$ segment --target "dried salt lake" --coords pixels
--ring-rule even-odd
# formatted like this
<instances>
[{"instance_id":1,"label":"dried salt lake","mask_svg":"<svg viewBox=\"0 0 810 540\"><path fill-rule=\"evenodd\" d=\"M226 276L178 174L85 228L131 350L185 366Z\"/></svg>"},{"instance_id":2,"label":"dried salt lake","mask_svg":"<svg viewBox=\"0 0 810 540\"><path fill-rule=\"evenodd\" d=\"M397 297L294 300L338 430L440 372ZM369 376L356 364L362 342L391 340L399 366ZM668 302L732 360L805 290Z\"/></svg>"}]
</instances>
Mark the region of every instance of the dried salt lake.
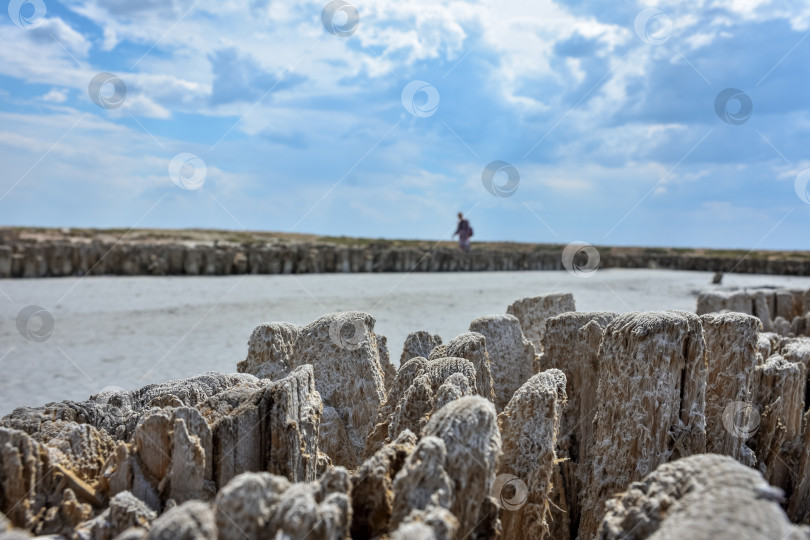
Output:
<instances>
[{"instance_id":1,"label":"dried salt lake","mask_svg":"<svg viewBox=\"0 0 810 540\"><path fill-rule=\"evenodd\" d=\"M711 273L656 270L602 269L585 279L563 272L421 273L407 274L327 274L202 277L109 277L0 280L0 416L21 405L35 406L66 399L82 400L110 385L129 389L160 381L191 376L209 370L235 373L236 363L245 357L248 337L257 323L282 320L304 325L325 313L343 310L364 310L377 318L376 333L387 336L393 362L397 364L405 337L410 331L422 329L437 333L446 341L467 329L470 321L478 316L505 312L507 306L518 298L554 292L573 292L578 311L632 311L666 309L695 310L697 291L710 288ZM53 334L43 342L28 342L17 329L16 315L28 305L41 306L54 316ZM810 288L810 277L726 275L723 287L777 286Z\"/></svg>"}]
</instances>

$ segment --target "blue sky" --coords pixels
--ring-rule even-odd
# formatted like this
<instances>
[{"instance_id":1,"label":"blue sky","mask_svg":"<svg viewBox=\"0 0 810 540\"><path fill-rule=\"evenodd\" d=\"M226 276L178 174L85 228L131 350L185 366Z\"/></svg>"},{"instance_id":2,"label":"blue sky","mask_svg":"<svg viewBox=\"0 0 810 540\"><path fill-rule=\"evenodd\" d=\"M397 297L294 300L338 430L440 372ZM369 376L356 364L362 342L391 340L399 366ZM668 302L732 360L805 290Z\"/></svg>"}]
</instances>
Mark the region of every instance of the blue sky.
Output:
<instances>
[{"instance_id":1,"label":"blue sky","mask_svg":"<svg viewBox=\"0 0 810 540\"><path fill-rule=\"evenodd\" d=\"M216 0L39 0L35 3L13 0L0 23L0 225L128 227L195 227L284 231L397 238L449 239L459 209L468 213L478 240L751 248L810 249L810 206L801 173L810 167L810 38L810 4L748 0L646 3L519 1L357 1L328 18L341 28L343 14L355 10L360 22L342 36L327 32L321 17L327 2L239 2ZM500 198L482 184L482 170L493 161L509 162L520 175L513 195ZM118 108L98 106L87 88L99 73L111 73L127 86ZM720 106L728 123L716 111L716 97L730 87L742 95ZM113 90L108 84L95 99L103 104ZM420 91L402 96L413 80ZM750 114L738 110L744 101L752 105Z\"/></svg>"}]
</instances>

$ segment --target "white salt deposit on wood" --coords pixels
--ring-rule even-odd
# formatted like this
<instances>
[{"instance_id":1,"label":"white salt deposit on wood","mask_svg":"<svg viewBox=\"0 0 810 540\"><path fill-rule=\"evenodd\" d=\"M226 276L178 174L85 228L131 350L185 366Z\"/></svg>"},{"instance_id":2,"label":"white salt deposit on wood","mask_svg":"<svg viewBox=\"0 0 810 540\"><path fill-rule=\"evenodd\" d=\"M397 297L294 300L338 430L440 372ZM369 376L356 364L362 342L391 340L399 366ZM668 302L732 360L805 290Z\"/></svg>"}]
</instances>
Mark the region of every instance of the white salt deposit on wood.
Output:
<instances>
[{"instance_id":1,"label":"white salt deposit on wood","mask_svg":"<svg viewBox=\"0 0 810 540\"><path fill-rule=\"evenodd\" d=\"M404 365L409 360L418 357L429 358L433 349L441 345L442 341L440 336L424 331L416 331L409 334L406 339L404 344L403 351L400 358L400 366Z\"/></svg>"},{"instance_id":2,"label":"white salt deposit on wood","mask_svg":"<svg viewBox=\"0 0 810 540\"><path fill-rule=\"evenodd\" d=\"M595 535L608 498L655 469L659 465L675 458L704 452L706 446L705 409L706 361L702 326L698 316L682 312L652 312L623 314L607 325L599 351L599 402L595 419L594 443L589 452L591 465L579 532L581 539Z\"/></svg>"},{"instance_id":3,"label":"white salt deposit on wood","mask_svg":"<svg viewBox=\"0 0 810 540\"><path fill-rule=\"evenodd\" d=\"M473 320L470 325L470 332L480 333L485 337L487 350L490 358L496 409L501 412L516 390L530 377L534 374L535 356L536 352L533 344L524 338L519 320L512 315L491 315Z\"/></svg>"},{"instance_id":4,"label":"white salt deposit on wood","mask_svg":"<svg viewBox=\"0 0 810 540\"><path fill-rule=\"evenodd\" d=\"M537 539L550 538L548 520L552 481L556 467L555 447L561 412L566 402L566 378L561 370L552 369L531 377L514 395L505 409L499 416L499 425L503 440L503 455L498 475L510 475L509 482L505 482L497 495L501 509L503 533L506 538L525 539ZM567 523L560 523L560 530L567 530ZM507 493L507 486L512 490Z\"/></svg>"},{"instance_id":5,"label":"white salt deposit on wood","mask_svg":"<svg viewBox=\"0 0 810 540\"><path fill-rule=\"evenodd\" d=\"M739 419L728 417L745 413L742 409L752 402L751 391L754 373L757 363L756 347L761 323L754 317L736 313L730 313L719 315L705 315L701 317L706 345L707 372L706 377L706 413L707 451L730 456L749 465L754 465L755 457L753 453L745 444L746 437L728 428L729 420L733 423Z\"/></svg>"},{"instance_id":6,"label":"white salt deposit on wood","mask_svg":"<svg viewBox=\"0 0 810 540\"><path fill-rule=\"evenodd\" d=\"M641 540L646 538L705 540L720 538L750 539L765 538L796 540L807 538L810 529L791 524L778 504L783 494L765 482L760 474L729 457L703 453L661 465L643 479L630 485L628 489L607 503L607 511L599 530L599 540Z\"/></svg>"},{"instance_id":7,"label":"white salt deposit on wood","mask_svg":"<svg viewBox=\"0 0 810 540\"><path fill-rule=\"evenodd\" d=\"M524 336L534 344L538 353L542 351L542 339L545 332L545 324L547 319L563 313L576 311L573 293L553 293L534 297L520 299L516 301L507 308L507 314L513 315L519 319Z\"/></svg>"},{"instance_id":8,"label":"white salt deposit on wood","mask_svg":"<svg viewBox=\"0 0 810 540\"><path fill-rule=\"evenodd\" d=\"M41 408L21 408L0 420L0 539L35 534L107 540L202 540L248 538L368 539L623 538L714 538L731 533L736 538L807 538L808 530L790 523L810 523L810 412L805 411L810 340L795 336L809 296L795 291L761 292L701 298L702 307L751 311L699 316L683 312L603 313L551 312L574 307L565 294L523 300L509 308L523 318L503 314L476 319L467 332L444 344L434 335L418 331L408 339L399 370L391 366L385 338L374 333L374 318L358 312L329 314L305 326L271 322L255 328L237 375L210 373L130 391L106 391L82 402L53 403ZM792 316L790 332L758 332L761 323L782 331ZM524 334L542 345L543 355Z\"/></svg>"}]
</instances>

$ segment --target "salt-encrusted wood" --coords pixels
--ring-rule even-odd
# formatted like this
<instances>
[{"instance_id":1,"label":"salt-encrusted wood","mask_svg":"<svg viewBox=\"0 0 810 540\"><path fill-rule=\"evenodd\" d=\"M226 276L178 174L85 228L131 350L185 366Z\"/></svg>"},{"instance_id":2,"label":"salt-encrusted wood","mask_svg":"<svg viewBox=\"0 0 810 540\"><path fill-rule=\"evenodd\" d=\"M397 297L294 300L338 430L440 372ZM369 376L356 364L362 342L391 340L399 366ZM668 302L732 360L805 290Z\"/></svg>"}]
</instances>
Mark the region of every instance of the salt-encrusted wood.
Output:
<instances>
[{"instance_id":1,"label":"salt-encrusted wood","mask_svg":"<svg viewBox=\"0 0 810 540\"><path fill-rule=\"evenodd\" d=\"M706 377L706 417L707 451L732 457L750 466L754 465L755 459L753 453L745 444L746 436L741 436L740 429L729 429L728 423L739 421L735 416L746 411L739 411L751 402L750 390L757 361L757 343L761 322L755 317L737 313L729 313L718 315L705 315L701 317L706 345L707 372Z\"/></svg>"},{"instance_id":2,"label":"salt-encrusted wood","mask_svg":"<svg viewBox=\"0 0 810 540\"><path fill-rule=\"evenodd\" d=\"M451 511L460 523L456 538L486 539L495 536L499 527L498 506L489 493L495 478L496 466L501 454L501 436L498 429L495 408L491 402L480 396L466 396L451 402L435 413L423 430L423 436L434 436L443 440L447 451L446 471L453 483L453 500Z\"/></svg>"},{"instance_id":3,"label":"salt-encrusted wood","mask_svg":"<svg viewBox=\"0 0 810 540\"><path fill-rule=\"evenodd\" d=\"M408 361L399 371L386 400L380 408L375 426L366 442L366 455L370 456L388 442L393 440L406 429L419 433L433 413L450 399L475 393L477 388L477 382L475 368L472 362L463 358L442 358L426 361L422 358L418 357ZM453 374L464 379L452 378Z\"/></svg>"},{"instance_id":4,"label":"salt-encrusted wood","mask_svg":"<svg viewBox=\"0 0 810 540\"><path fill-rule=\"evenodd\" d=\"M297 364L294 360L294 344L301 330L301 326L284 322L273 322L259 325L253 331L248 342L248 351L246 359L237 364L237 370L241 373L249 373L261 378L279 379L283 377L295 368Z\"/></svg>"},{"instance_id":5,"label":"salt-encrusted wood","mask_svg":"<svg viewBox=\"0 0 810 540\"><path fill-rule=\"evenodd\" d=\"M384 376L374 331L375 318L359 311L327 314L302 328L295 342L295 360L297 365L312 364L314 371L316 388L326 406L334 408L343 424L353 447L352 455L362 456L367 438L373 427L379 406L385 399ZM333 439L321 438L319 447L339 465L355 468L359 463L343 463L335 457L341 454L341 449Z\"/></svg>"},{"instance_id":6,"label":"salt-encrusted wood","mask_svg":"<svg viewBox=\"0 0 810 540\"><path fill-rule=\"evenodd\" d=\"M671 459L704 452L706 444L705 419L705 403L706 365L703 332L699 317L685 312L624 313L606 327L599 353L600 378L598 392L600 399L595 420L594 444L590 450L591 472L582 507L582 517L579 530L579 538L588 539L595 535L604 512L604 501Z\"/></svg>"},{"instance_id":7,"label":"salt-encrusted wood","mask_svg":"<svg viewBox=\"0 0 810 540\"><path fill-rule=\"evenodd\" d=\"M519 319L524 336L534 344L537 352L542 351L542 340L545 330L545 323L548 318L567 312L572 312L576 311L573 293L551 293L534 297L528 297L516 301L507 308L507 313L515 316Z\"/></svg>"},{"instance_id":8,"label":"salt-encrusted wood","mask_svg":"<svg viewBox=\"0 0 810 540\"><path fill-rule=\"evenodd\" d=\"M788 510L788 514L792 521L799 523L804 523L810 525L810 411L804 414L803 427L803 434L801 438L798 442L796 455L797 461L796 471L797 475L789 501Z\"/></svg>"},{"instance_id":9,"label":"salt-encrusted wood","mask_svg":"<svg viewBox=\"0 0 810 540\"><path fill-rule=\"evenodd\" d=\"M388 532L394 501L394 491L393 486L394 478L402 467L407 457L413 452L417 439L413 432L405 430L396 439L379 450L356 469L352 475L351 499L353 511L353 518L351 526L351 535L353 539L375 538Z\"/></svg>"},{"instance_id":10,"label":"salt-encrusted wood","mask_svg":"<svg viewBox=\"0 0 810 540\"><path fill-rule=\"evenodd\" d=\"M556 464L555 447L561 412L566 402L566 378L561 370L551 369L533 376L521 386L498 418L499 425L503 440L503 454L498 472L502 481L493 495L499 503L503 534L505 538L542 540L549 537L549 501Z\"/></svg>"},{"instance_id":11,"label":"salt-encrusted wood","mask_svg":"<svg viewBox=\"0 0 810 540\"><path fill-rule=\"evenodd\" d=\"M471 322L469 330L483 334L486 339L486 346L490 357L496 409L500 411L505 407L516 390L530 377L534 374L535 348L533 344L524 338L519 320L512 315L492 315L475 319Z\"/></svg>"},{"instance_id":12,"label":"salt-encrusted wood","mask_svg":"<svg viewBox=\"0 0 810 540\"><path fill-rule=\"evenodd\" d=\"M543 340L544 352L538 359L538 371L555 368L565 372L568 403L562 411L557 442L557 454L559 459L551 496L552 504L552 532L558 537L568 538L569 533L566 521L571 523L575 533L580 517L580 493L589 474L588 451L593 442L593 419L596 413L599 373L598 352L604 329L618 315L605 312L568 312L548 319Z\"/></svg>"},{"instance_id":13,"label":"salt-encrusted wood","mask_svg":"<svg viewBox=\"0 0 810 540\"><path fill-rule=\"evenodd\" d=\"M442 344L442 340L440 336L424 331L418 331L409 333L406 338L400 360L400 367L405 364L408 360L418 357L429 358L432 350L436 347Z\"/></svg>"},{"instance_id":14,"label":"salt-encrusted wood","mask_svg":"<svg viewBox=\"0 0 810 540\"><path fill-rule=\"evenodd\" d=\"M494 402L494 391L491 372L491 361L487 349L485 337L481 333L470 332L461 334L446 344L445 353L446 357L452 357L463 358L472 362L476 375L476 393Z\"/></svg>"},{"instance_id":15,"label":"salt-encrusted wood","mask_svg":"<svg viewBox=\"0 0 810 540\"><path fill-rule=\"evenodd\" d=\"M600 525L598 539L603 540L626 540L667 539L708 540L716 538L794 540L806 539L810 531L808 527L797 527L790 522L779 504L783 493L768 484L758 472L739 463L730 457L713 454L704 454L684 458L674 462L663 464L640 481L633 483L606 504L606 514Z\"/></svg>"},{"instance_id":16,"label":"salt-encrusted wood","mask_svg":"<svg viewBox=\"0 0 810 540\"><path fill-rule=\"evenodd\" d=\"M755 432L753 443L758 460L758 467L768 482L789 492L792 484L792 470L796 464L796 445L800 437L806 381L806 369L804 364L789 362L779 355L774 355L769 358L765 364L756 368L754 378L754 404L760 416L758 428Z\"/></svg>"}]
</instances>

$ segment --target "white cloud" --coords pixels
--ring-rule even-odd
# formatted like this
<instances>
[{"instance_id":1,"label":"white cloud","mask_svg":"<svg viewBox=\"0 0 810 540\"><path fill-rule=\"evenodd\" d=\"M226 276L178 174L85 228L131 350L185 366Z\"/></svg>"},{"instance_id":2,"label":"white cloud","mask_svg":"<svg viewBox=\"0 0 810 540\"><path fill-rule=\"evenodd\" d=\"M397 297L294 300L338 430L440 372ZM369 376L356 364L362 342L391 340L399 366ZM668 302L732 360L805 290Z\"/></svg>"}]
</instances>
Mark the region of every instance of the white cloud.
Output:
<instances>
[{"instance_id":1,"label":"white cloud","mask_svg":"<svg viewBox=\"0 0 810 540\"><path fill-rule=\"evenodd\" d=\"M110 110L110 117L121 117L125 112L134 116L140 116L152 118L166 119L171 117L171 112L167 109L157 103L145 94L139 93L137 94L127 94L126 99L119 109Z\"/></svg>"},{"instance_id":2,"label":"white cloud","mask_svg":"<svg viewBox=\"0 0 810 540\"><path fill-rule=\"evenodd\" d=\"M606 80L585 105L591 112L625 106L627 85L644 73L649 59L666 51L643 45L632 32L632 20L626 25L606 24L591 16L573 15L566 6L550 0L540 0L527 4L521 0L437 3L427 0L408 2L382 0L358 5L361 23L351 40L326 34L319 21L323 2L316 0L293 6L253 4L252 10L243 4L203 0L196 4L188 1L128 6L119 1L69 0L70 8L97 23L104 33L100 48L109 51L125 39L156 51L140 59L135 58L118 73L152 100L155 106L137 108L146 114L161 117L173 110L214 115L244 113L252 104L210 106L211 78L210 54L228 44L240 53L257 59L263 70L272 73L294 72L307 78L307 84L295 89L295 97L353 95L366 83L363 75L355 85L337 83L363 74L384 83L386 77L401 76L422 61L439 60L449 70L458 62L467 62L478 54L496 57L488 77L505 103L529 114L542 114L556 106L552 96L525 94L526 83L545 76L567 86L591 76L579 60L570 59L568 68L560 71L550 64L555 44L577 33L600 44L596 56L612 55L616 48L638 41L638 50L626 58L610 58ZM686 51L707 46L718 36L711 31L691 32L699 24L706 23L694 11L671 1L659 5L673 17L677 36L684 36ZM762 0L736 1L729 0L716 6L730 9L736 19L747 9L763 7ZM42 79L49 70L30 74L37 68L27 67L29 78ZM768 10L758 9L759 18Z\"/></svg>"},{"instance_id":3,"label":"white cloud","mask_svg":"<svg viewBox=\"0 0 810 540\"><path fill-rule=\"evenodd\" d=\"M741 205L736 205L728 201L705 201L700 206L695 213L704 219L710 219L714 221L727 223L754 222L763 222L768 221L771 217L768 212L763 210L762 208L748 207Z\"/></svg>"},{"instance_id":4,"label":"white cloud","mask_svg":"<svg viewBox=\"0 0 810 540\"><path fill-rule=\"evenodd\" d=\"M5 145L16 150L20 150L28 152L35 151L43 152L47 150L47 145L41 141L31 137L22 136L18 133L6 132L0 132L0 144Z\"/></svg>"},{"instance_id":5,"label":"white cloud","mask_svg":"<svg viewBox=\"0 0 810 540\"><path fill-rule=\"evenodd\" d=\"M726 2L731 10L703 16L704 4L686 6L673 2L657 2L676 22L672 39L662 47L649 47L636 38L630 20L613 24L551 0L451 2L377 0L357 5L362 21L350 40L326 34L320 23L321 0L285 5L206 0L175 2L108 0L68 0L68 6L100 27L82 34L57 17L36 31L15 33L0 50L0 73L27 83L47 85L36 90L37 99L20 104L42 110L42 102L70 104L77 97L93 109L23 184L75 185L97 205L99 194L124 201L161 188L173 189L166 175L167 161L180 150L198 153L209 165L209 188L245 223L265 223L267 214L288 227L347 172L352 172L301 226L307 229L343 222L353 211L368 220L395 225L405 219L429 223L441 212L480 205L490 211L522 210L525 199L539 209L602 209L614 222L649 190L675 198L710 175L715 181L718 168L684 165L667 178L674 163L663 163L671 154L688 150L701 136L685 118L683 124L637 116L654 61L667 68L679 62L678 50L702 66L700 54L711 54L709 45L749 19L787 18L762 2ZM259 99L256 91L238 102L212 105L212 53L229 46L253 60L246 72L295 73L304 80L297 86ZM0 133L10 177L24 173L80 116L49 105L56 115L0 115L16 131ZM478 87L469 89L474 98L446 92L436 118L413 120L399 106L400 81L424 77L441 87L461 89L474 61ZM500 158L515 161L523 179L516 198L494 199L481 188L482 164ZM129 92L121 109L107 111L94 108L87 97L88 81L100 70L113 71L125 81ZM235 131L215 149L162 137L153 138L132 123L129 116L168 119L175 113L176 124L142 122L194 140L214 141L232 125ZM554 52L556 44L581 35L587 53L561 60ZM192 120L222 133L194 133L198 123L181 124L181 112L220 117ZM113 53L98 56L119 64L91 65L90 46ZM547 130L549 137L528 160L517 161ZM445 120L471 145L472 153L440 124ZM401 124L366 158L365 153L401 118ZM479 111L473 99L487 93ZM714 121L708 101L705 116ZM797 115L794 127L807 120ZM2 22L3 30L18 30Z\"/></svg>"},{"instance_id":6,"label":"white cloud","mask_svg":"<svg viewBox=\"0 0 810 540\"><path fill-rule=\"evenodd\" d=\"M117 46L120 41L116 32L112 27L107 26L103 28L103 39L101 47L101 50L106 51L111 51Z\"/></svg>"},{"instance_id":7,"label":"white cloud","mask_svg":"<svg viewBox=\"0 0 810 540\"><path fill-rule=\"evenodd\" d=\"M47 94L43 95L40 99L47 102L56 103L64 103L67 99L67 90L63 89L59 89L53 88Z\"/></svg>"},{"instance_id":8,"label":"white cloud","mask_svg":"<svg viewBox=\"0 0 810 540\"><path fill-rule=\"evenodd\" d=\"M72 55L83 57L87 56L92 44L86 39L84 35L75 30L60 18L48 16L38 27L25 31L25 36L32 41L47 44L54 42Z\"/></svg>"},{"instance_id":9,"label":"white cloud","mask_svg":"<svg viewBox=\"0 0 810 540\"><path fill-rule=\"evenodd\" d=\"M799 173L810 168L810 161L805 159L798 161L795 165L785 166L781 164L779 166L775 167L777 178L782 179L787 179L794 182Z\"/></svg>"}]
</instances>

